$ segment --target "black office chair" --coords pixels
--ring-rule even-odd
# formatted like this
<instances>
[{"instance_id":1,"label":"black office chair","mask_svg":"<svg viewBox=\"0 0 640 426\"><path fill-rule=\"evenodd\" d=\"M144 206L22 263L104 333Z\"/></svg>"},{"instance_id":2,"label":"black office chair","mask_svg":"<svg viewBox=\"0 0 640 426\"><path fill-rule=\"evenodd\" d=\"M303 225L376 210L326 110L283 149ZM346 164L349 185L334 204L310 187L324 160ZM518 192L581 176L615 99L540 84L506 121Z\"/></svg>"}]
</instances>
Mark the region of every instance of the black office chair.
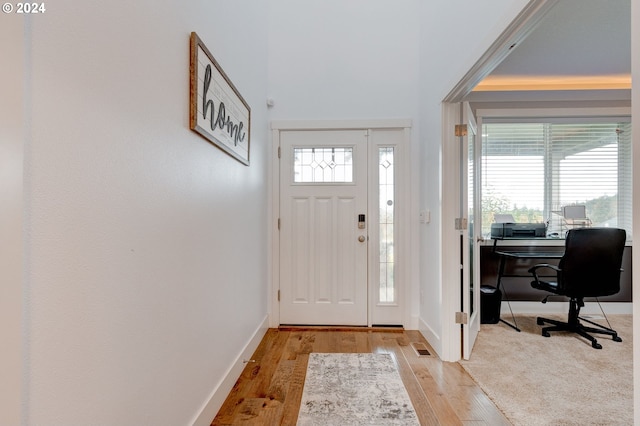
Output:
<instances>
[{"instance_id":1,"label":"black office chair","mask_svg":"<svg viewBox=\"0 0 640 426\"><path fill-rule=\"evenodd\" d=\"M570 305L567 322L538 317L537 324L542 326L545 322L554 326L542 328L542 336L549 337L551 331L568 331L577 333L591 341L592 347L598 349L603 348L590 333L598 333L612 336L613 340L618 342L622 341L615 330L590 321L579 316L580 308L584 306L583 298L605 296L614 294L620 291L620 279L622 258L626 239L626 233L623 229L611 228L581 228L569 230L566 235L565 252L558 265L540 264L528 269L535 279L530 283L534 288L569 297ZM550 268L556 272L556 281L543 281L538 271L541 268ZM580 320L590 323L599 328L583 326Z\"/></svg>"}]
</instances>

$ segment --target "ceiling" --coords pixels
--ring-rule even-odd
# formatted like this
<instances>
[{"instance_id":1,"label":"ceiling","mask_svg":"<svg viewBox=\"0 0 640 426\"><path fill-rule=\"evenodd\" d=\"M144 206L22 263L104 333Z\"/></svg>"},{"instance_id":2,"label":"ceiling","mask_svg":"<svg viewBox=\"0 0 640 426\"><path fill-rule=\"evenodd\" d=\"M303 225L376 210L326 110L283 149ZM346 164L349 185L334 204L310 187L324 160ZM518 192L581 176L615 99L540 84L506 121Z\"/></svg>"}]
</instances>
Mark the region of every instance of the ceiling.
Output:
<instances>
[{"instance_id":1,"label":"ceiling","mask_svg":"<svg viewBox=\"0 0 640 426\"><path fill-rule=\"evenodd\" d=\"M528 37L521 42L511 52L489 75L476 86L473 92L548 91L621 91L630 93L631 85L631 0L559 0Z\"/></svg>"}]
</instances>

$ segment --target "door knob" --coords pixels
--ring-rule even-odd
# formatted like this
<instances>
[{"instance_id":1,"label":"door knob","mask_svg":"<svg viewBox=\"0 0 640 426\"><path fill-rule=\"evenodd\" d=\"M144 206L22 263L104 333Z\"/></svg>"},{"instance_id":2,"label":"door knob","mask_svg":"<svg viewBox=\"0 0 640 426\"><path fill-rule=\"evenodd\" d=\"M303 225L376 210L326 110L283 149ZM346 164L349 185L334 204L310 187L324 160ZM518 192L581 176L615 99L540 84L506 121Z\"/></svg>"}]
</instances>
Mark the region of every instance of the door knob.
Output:
<instances>
[{"instance_id":1,"label":"door knob","mask_svg":"<svg viewBox=\"0 0 640 426\"><path fill-rule=\"evenodd\" d=\"M361 235L358 237L358 241L361 242L365 242L366 238L365 236Z\"/></svg>"}]
</instances>

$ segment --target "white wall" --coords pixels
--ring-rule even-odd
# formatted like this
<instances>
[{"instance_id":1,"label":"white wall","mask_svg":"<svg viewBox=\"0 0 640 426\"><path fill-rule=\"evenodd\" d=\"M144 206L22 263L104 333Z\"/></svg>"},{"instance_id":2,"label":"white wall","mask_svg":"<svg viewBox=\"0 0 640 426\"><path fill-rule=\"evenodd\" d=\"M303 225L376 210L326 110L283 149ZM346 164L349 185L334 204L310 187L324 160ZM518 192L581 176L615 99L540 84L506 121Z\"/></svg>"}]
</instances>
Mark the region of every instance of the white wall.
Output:
<instances>
[{"instance_id":1,"label":"white wall","mask_svg":"<svg viewBox=\"0 0 640 426\"><path fill-rule=\"evenodd\" d=\"M423 2L421 10L420 59L420 141L420 208L431 210L431 224L420 228L420 328L441 357L448 360L457 360L461 353L451 353L450 348L443 347L443 337L459 349L459 341L456 337L457 331L452 317L444 317L449 312L442 309L443 303L457 303L455 298L446 298L442 290L447 286L459 286L459 282L443 282L443 268L455 269L458 256L458 245L454 229L455 207L458 198L456 184L451 178L452 165L444 161L442 139L442 100L524 7L528 1L495 0L480 2L471 2L464 0L454 0L445 2Z\"/></svg>"},{"instance_id":2,"label":"white wall","mask_svg":"<svg viewBox=\"0 0 640 426\"><path fill-rule=\"evenodd\" d=\"M322 1L272 0L270 10L269 39L269 96L274 99L275 105L271 110L270 119L349 119L416 118L419 96L415 89L418 80L419 0L402 0L391 3L387 0L332 0Z\"/></svg>"},{"instance_id":3,"label":"white wall","mask_svg":"<svg viewBox=\"0 0 640 426\"><path fill-rule=\"evenodd\" d=\"M26 117L31 137L25 137L25 258L27 273L23 289L26 296L24 370L27 400L22 421L28 424L65 425L170 425L191 424L213 397L217 387L255 334L260 336L267 314L267 234L264 213L267 203L266 35L267 3L259 0L192 2L170 1L107 2L62 0L49 4L45 15L29 17L22 43L28 52ZM251 167L242 165L189 130L189 32L196 31L252 107ZM23 77L20 68L7 70L3 65L3 81L17 82ZM1 19L24 19L12 14Z\"/></svg>"},{"instance_id":4,"label":"white wall","mask_svg":"<svg viewBox=\"0 0 640 426\"><path fill-rule=\"evenodd\" d=\"M0 343L0 414L0 425L14 425L20 423L23 395L22 377L23 367L22 311L23 307L22 284L22 254L23 250L22 235L22 222L23 200L22 193L23 177L23 143L25 138L23 97L25 57L22 42L24 27L23 20L2 16L0 27L0 53L3 63L0 69L0 167Z\"/></svg>"}]
</instances>

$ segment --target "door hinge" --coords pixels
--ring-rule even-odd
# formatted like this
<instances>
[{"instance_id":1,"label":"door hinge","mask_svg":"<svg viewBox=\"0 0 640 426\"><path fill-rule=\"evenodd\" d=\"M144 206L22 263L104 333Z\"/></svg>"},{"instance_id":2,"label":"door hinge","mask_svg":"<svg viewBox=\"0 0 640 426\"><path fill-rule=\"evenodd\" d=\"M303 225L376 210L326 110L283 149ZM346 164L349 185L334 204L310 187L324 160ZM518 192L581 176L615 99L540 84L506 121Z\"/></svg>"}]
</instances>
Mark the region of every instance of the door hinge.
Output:
<instances>
[{"instance_id":1,"label":"door hinge","mask_svg":"<svg viewBox=\"0 0 640 426\"><path fill-rule=\"evenodd\" d=\"M464 325L468 324L468 317L467 313L461 312L456 312L455 315L455 323L458 324L464 324Z\"/></svg>"},{"instance_id":2,"label":"door hinge","mask_svg":"<svg viewBox=\"0 0 640 426\"><path fill-rule=\"evenodd\" d=\"M467 218L456 218L455 221L455 229L458 230L463 230L467 229L467 222L468 222Z\"/></svg>"},{"instance_id":3,"label":"door hinge","mask_svg":"<svg viewBox=\"0 0 640 426\"><path fill-rule=\"evenodd\" d=\"M281 221L279 217L277 220L277 227L279 231L281 227Z\"/></svg>"},{"instance_id":4,"label":"door hinge","mask_svg":"<svg viewBox=\"0 0 640 426\"><path fill-rule=\"evenodd\" d=\"M280 301L280 290L278 290L277 295L277 299L279 303Z\"/></svg>"},{"instance_id":5,"label":"door hinge","mask_svg":"<svg viewBox=\"0 0 640 426\"><path fill-rule=\"evenodd\" d=\"M281 157L281 148L279 145L277 149L277 153L279 160Z\"/></svg>"},{"instance_id":6,"label":"door hinge","mask_svg":"<svg viewBox=\"0 0 640 426\"><path fill-rule=\"evenodd\" d=\"M455 125L455 136L459 137L462 136L467 136L467 132L468 132L466 124L457 124L459 125Z\"/></svg>"}]
</instances>

